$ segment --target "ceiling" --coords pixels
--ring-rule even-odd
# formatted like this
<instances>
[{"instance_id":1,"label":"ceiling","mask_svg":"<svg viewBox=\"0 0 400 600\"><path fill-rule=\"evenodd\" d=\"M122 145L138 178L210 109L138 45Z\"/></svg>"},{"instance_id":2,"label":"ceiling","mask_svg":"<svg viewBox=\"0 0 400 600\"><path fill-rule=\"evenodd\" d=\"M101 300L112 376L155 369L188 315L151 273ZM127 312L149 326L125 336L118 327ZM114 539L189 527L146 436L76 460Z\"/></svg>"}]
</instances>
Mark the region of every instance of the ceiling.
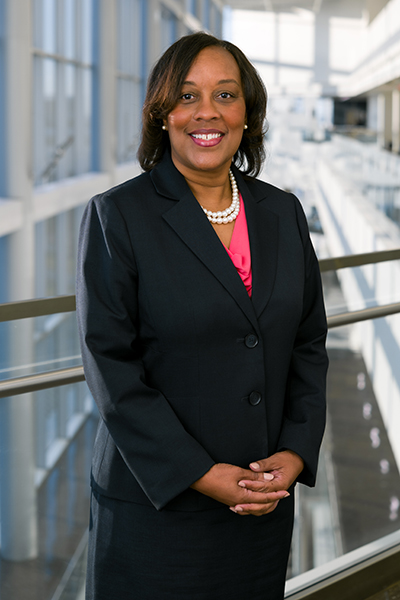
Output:
<instances>
[{"instance_id":1,"label":"ceiling","mask_svg":"<svg viewBox=\"0 0 400 600\"><path fill-rule=\"evenodd\" d=\"M319 13L322 7L326 7L331 14L360 17L365 10L370 23L387 4L390 0L291 0L221 0L224 4L234 9L285 12L293 12L297 9L301 9Z\"/></svg>"},{"instance_id":2,"label":"ceiling","mask_svg":"<svg viewBox=\"0 0 400 600\"><path fill-rule=\"evenodd\" d=\"M286 12L290 12L296 8L304 9L318 12L322 3L325 0L296 0L292 1L284 0L223 0L225 4L230 6L234 9L269 11Z\"/></svg>"}]
</instances>

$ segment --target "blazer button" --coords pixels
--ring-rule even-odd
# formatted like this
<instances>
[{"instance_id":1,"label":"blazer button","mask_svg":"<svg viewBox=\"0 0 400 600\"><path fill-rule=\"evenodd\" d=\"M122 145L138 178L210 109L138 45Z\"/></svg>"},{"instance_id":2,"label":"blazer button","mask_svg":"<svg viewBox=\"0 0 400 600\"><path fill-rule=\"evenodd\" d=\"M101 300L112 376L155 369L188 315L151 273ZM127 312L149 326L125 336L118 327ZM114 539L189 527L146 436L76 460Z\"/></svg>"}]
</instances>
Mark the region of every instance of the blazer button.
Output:
<instances>
[{"instance_id":1,"label":"blazer button","mask_svg":"<svg viewBox=\"0 0 400 600\"><path fill-rule=\"evenodd\" d=\"M262 398L261 394L259 392L253 391L249 396L248 400L251 405L254 406L258 405L261 402Z\"/></svg>"},{"instance_id":2,"label":"blazer button","mask_svg":"<svg viewBox=\"0 0 400 600\"><path fill-rule=\"evenodd\" d=\"M253 348L257 346L259 342L258 337L254 334L248 334L247 336L246 334L244 341L247 348Z\"/></svg>"}]
</instances>

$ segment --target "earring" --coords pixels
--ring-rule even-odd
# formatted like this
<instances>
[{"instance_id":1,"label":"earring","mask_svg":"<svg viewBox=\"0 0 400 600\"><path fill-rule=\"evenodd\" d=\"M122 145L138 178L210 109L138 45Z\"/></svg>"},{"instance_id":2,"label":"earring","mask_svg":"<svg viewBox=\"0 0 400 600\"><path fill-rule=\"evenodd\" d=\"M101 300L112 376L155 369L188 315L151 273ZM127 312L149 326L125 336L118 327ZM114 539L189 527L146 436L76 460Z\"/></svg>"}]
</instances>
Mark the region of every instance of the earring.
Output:
<instances>
[{"instance_id":1,"label":"earring","mask_svg":"<svg viewBox=\"0 0 400 600\"><path fill-rule=\"evenodd\" d=\"M162 130L166 131L167 129L165 125L162 125Z\"/></svg>"},{"instance_id":2,"label":"earring","mask_svg":"<svg viewBox=\"0 0 400 600\"><path fill-rule=\"evenodd\" d=\"M247 128L248 130L248 126L246 123L244 126L245 131Z\"/></svg>"}]
</instances>

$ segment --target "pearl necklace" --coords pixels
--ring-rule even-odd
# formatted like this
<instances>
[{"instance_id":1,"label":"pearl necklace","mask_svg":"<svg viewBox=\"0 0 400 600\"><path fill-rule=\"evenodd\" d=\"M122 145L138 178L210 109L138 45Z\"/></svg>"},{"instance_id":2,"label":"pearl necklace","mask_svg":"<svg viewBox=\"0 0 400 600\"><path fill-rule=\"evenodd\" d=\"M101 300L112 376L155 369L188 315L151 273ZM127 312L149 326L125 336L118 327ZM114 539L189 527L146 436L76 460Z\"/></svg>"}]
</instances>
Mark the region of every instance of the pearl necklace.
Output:
<instances>
[{"instance_id":1,"label":"pearl necklace","mask_svg":"<svg viewBox=\"0 0 400 600\"><path fill-rule=\"evenodd\" d=\"M235 220L239 213L240 208L240 204L239 193L235 178L231 170L230 169L229 174L232 192L232 202L230 206L223 211L218 211L214 212L206 209L202 206L204 212L211 223L222 224L226 224L231 222Z\"/></svg>"}]
</instances>

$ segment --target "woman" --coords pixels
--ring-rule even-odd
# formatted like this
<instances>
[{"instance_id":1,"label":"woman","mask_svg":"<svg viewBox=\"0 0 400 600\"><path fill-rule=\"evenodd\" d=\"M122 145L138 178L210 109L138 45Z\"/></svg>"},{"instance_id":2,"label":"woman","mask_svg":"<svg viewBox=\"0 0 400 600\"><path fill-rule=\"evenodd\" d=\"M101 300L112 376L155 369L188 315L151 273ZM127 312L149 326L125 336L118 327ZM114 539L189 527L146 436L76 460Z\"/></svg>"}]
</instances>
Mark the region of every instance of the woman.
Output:
<instances>
[{"instance_id":1,"label":"woman","mask_svg":"<svg viewBox=\"0 0 400 600\"><path fill-rule=\"evenodd\" d=\"M324 423L324 393L327 362L325 348L326 325L318 267L301 207L295 197L254 178L262 165L266 94L256 71L237 47L201 32L180 39L164 53L151 74L143 114L142 142L137 155L145 173L92 199L84 215L81 232L77 287L77 308L86 378L102 415L94 448L87 598L102 599L282 599L293 520L293 488L296 480L313 486Z\"/></svg>"}]
</instances>

